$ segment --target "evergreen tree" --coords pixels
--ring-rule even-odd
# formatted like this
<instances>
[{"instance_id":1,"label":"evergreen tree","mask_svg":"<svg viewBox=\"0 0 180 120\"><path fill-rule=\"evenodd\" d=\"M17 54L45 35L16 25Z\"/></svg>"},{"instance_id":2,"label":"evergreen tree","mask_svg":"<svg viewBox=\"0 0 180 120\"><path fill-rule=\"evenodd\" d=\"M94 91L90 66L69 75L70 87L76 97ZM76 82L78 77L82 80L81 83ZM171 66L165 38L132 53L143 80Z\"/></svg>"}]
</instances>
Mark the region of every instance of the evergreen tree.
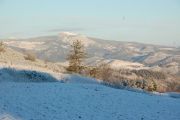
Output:
<instances>
[{"instance_id":1,"label":"evergreen tree","mask_svg":"<svg viewBox=\"0 0 180 120\"><path fill-rule=\"evenodd\" d=\"M67 71L73 72L76 73L81 73L84 68L83 62L86 57L86 55L85 51L84 46L80 40L75 40L71 45L71 49L69 54L67 58L67 59L69 62L69 66L67 67Z\"/></svg>"}]
</instances>

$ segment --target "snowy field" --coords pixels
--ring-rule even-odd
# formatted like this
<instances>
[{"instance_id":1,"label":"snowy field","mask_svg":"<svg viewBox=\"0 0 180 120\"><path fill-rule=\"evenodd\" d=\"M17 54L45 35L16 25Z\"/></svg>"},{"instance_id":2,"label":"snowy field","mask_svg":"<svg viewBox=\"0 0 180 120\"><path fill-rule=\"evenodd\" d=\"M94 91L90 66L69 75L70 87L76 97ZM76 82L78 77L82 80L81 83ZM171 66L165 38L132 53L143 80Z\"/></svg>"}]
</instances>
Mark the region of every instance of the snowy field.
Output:
<instances>
[{"instance_id":1,"label":"snowy field","mask_svg":"<svg viewBox=\"0 0 180 120\"><path fill-rule=\"evenodd\" d=\"M0 120L50 120L180 120L180 99L167 96L153 95L152 94L140 93L124 90L107 87L99 84L71 83L50 82L38 83L28 83L4 82L0 84Z\"/></svg>"}]
</instances>

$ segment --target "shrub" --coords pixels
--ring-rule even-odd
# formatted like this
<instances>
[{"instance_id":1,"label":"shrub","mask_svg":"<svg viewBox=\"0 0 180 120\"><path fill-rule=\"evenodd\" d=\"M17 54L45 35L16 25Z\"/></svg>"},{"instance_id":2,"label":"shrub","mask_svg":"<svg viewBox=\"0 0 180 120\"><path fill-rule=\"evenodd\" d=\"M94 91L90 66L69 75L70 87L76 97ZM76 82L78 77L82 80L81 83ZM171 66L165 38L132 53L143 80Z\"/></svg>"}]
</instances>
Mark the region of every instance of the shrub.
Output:
<instances>
[{"instance_id":1,"label":"shrub","mask_svg":"<svg viewBox=\"0 0 180 120\"><path fill-rule=\"evenodd\" d=\"M5 50L5 46L3 42L0 42L0 52L4 52Z\"/></svg>"},{"instance_id":2,"label":"shrub","mask_svg":"<svg viewBox=\"0 0 180 120\"><path fill-rule=\"evenodd\" d=\"M100 70L96 67L92 67L94 68L90 68L89 71L89 76L93 77L94 78L98 78L99 73L98 75L99 71Z\"/></svg>"},{"instance_id":3,"label":"shrub","mask_svg":"<svg viewBox=\"0 0 180 120\"><path fill-rule=\"evenodd\" d=\"M148 84L146 80L136 80L135 83L136 88L146 89Z\"/></svg>"},{"instance_id":4,"label":"shrub","mask_svg":"<svg viewBox=\"0 0 180 120\"><path fill-rule=\"evenodd\" d=\"M146 90L151 91L156 91L157 89L157 85L155 81L153 79L150 83L150 85L148 85L148 89Z\"/></svg>"},{"instance_id":5,"label":"shrub","mask_svg":"<svg viewBox=\"0 0 180 120\"><path fill-rule=\"evenodd\" d=\"M85 75L98 79L102 80L105 85L109 85L117 88L126 87L138 88L143 89L149 91L159 91L161 88L162 86L163 88L166 86L163 86L159 83L162 81L167 79L167 75L166 75L162 72L143 69L138 70L122 69L117 70L110 67L109 64L103 63L100 64L96 66L90 66L85 68ZM168 85L171 86L175 89L174 90L178 91L180 87L176 86L172 84L173 85Z\"/></svg>"},{"instance_id":6,"label":"shrub","mask_svg":"<svg viewBox=\"0 0 180 120\"><path fill-rule=\"evenodd\" d=\"M167 91L169 91L180 92L180 83L176 82L169 82L167 88L166 92Z\"/></svg>"},{"instance_id":7,"label":"shrub","mask_svg":"<svg viewBox=\"0 0 180 120\"><path fill-rule=\"evenodd\" d=\"M112 86L119 88L123 87L127 87L138 88L143 89L149 91L156 91L157 89L157 85L155 81L156 80L160 79L165 78L164 74L160 72L156 72L148 70L136 70L122 69L116 70L111 68L108 64L102 63L101 64L95 67L89 67L87 71L89 70L89 74L88 75L90 76L104 81L104 84ZM153 81L153 78L157 78L155 79ZM161 76L158 76L159 75Z\"/></svg>"},{"instance_id":8,"label":"shrub","mask_svg":"<svg viewBox=\"0 0 180 120\"><path fill-rule=\"evenodd\" d=\"M166 77L164 73L163 72L155 71L147 70L144 69L140 70L133 70L131 71L137 75L137 76L147 79L153 79L151 78L155 79L159 79L157 80L162 79L166 79Z\"/></svg>"},{"instance_id":9,"label":"shrub","mask_svg":"<svg viewBox=\"0 0 180 120\"><path fill-rule=\"evenodd\" d=\"M33 53L29 52L25 54L27 55L23 58L25 58L25 60L36 61L36 55Z\"/></svg>"},{"instance_id":10,"label":"shrub","mask_svg":"<svg viewBox=\"0 0 180 120\"><path fill-rule=\"evenodd\" d=\"M112 70L109 65L105 63L102 63L98 65L93 67L86 67L86 74L87 74L91 77L92 77L106 81L107 81L110 79L108 78L112 76Z\"/></svg>"}]
</instances>

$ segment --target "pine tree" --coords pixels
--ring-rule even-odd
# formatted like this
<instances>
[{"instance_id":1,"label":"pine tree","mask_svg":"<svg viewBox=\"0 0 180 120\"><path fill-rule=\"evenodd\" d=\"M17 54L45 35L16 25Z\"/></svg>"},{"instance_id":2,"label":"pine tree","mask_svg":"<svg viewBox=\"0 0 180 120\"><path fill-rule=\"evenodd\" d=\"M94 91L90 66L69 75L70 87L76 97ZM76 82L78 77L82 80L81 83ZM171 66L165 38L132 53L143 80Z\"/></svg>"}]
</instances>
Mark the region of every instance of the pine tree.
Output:
<instances>
[{"instance_id":1,"label":"pine tree","mask_svg":"<svg viewBox=\"0 0 180 120\"><path fill-rule=\"evenodd\" d=\"M80 40L75 40L71 45L71 49L69 54L67 58L67 59L69 62L69 66L67 67L67 71L73 72L76 73L81 73L84 68L83 62L86 57L86 55L85 51L84 46Z\"/></svg>"}]
</instances>

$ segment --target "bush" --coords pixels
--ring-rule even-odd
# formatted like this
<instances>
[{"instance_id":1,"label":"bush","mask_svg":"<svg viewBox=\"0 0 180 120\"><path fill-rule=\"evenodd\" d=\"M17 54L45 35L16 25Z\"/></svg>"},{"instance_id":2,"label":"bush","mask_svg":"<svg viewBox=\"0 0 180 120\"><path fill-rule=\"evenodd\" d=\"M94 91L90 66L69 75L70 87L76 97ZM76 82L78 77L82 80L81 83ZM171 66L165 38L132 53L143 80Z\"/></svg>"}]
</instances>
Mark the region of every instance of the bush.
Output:
<instances>
[{"instance_id":1,"label":"bush","mask_svg":"<svg viewBox=\"0 0 180 120\"><path fill-rule=\"evenodd\" d=\"M4 52L5 50L5 46L3 42L0 42L0 52Z\"/></svg>"},{"instance_id":2,"label":"bush","mask_svg":"<svg viewBox=\"0 0 180 120\"><path fill-rule=\"evenodd\" d=\"M170 91L168 92L172 91L176 92L180 92L180 83L176 82L172 82L168 83L168 85L166 91Z\"/></svg>"},{"instance_id":3,"label":"bush","mask_svg":"<svg viewBox=\"0 0 180 120\"><path fill-rule=\"evenodd\" d=\"M23 58L25 58L25 60L36 61L36 55L33 53L29 52L25 54L27 55Z\"/></svg>"},{"instance_id":4,"label":"bush","mask_svg":"<svg viewBox=\"0 0 180 120\"><path fill-rule=\"evenodd\" d=\"M164 79L165 77L164 73L158 72L147 70L136 70L122 69L116 70L111 68L108 64L103 63L99 65L95 67L90 67L86 68L86 75L88 75L91 77L95 77L93 78L99 79L104 81L104 84L116 87L116 88L127 87L138 88L143 89L149 91L156 91L157 89L157 83L154 81L160 79ZM87 72L88 71L90 72Z\"/></svg>"},{"instance_id":5,"label":"bush","mask_svg":"<svg viewBox=\"0 0 180 120\"><path fill-rule=\"evenodd\" d=\"M109 79L112 75L112 70L108 64L104 63L101 64L96 68L97 70L96 69L97 73L97 77L98 77L103 80L105 81L109 81Z\"/></svg>"},{"instance_id":6,"label":"bush","mask_svg":"<svg viewBox=\"0 0 180 120\"><path fill-rule=\"evenodd\" d=\"M148 85L148 89L146 90L151 91L156 91L157 89L157 85L155 81L153 79L150 83L150 85Z\"/></svg>"},{"instance_id":7,"label":"bush","mask_svg":"<svg viewBox=\"0 0 180 120\"><path fill-rule=\"evenodd\" d=\"M136 88L146 89L148 85L148 84L146 80L136 80L135 83Z\"/></svg>"},{"instance_id":8,"label":"bush","mask_svg":"<svg viewBox=\"0 0 180 120\"><path fill-rule=\"evenodd\" d=\"M147 70L144 69L140 70L133 70L131 71L137 75L137 76L147 79L153 79L151 78L155 79L159 79L157 80L162 79L166 79L166 77L164 73L163 72L155 71Z\"/></svg>"}]
</instances>

